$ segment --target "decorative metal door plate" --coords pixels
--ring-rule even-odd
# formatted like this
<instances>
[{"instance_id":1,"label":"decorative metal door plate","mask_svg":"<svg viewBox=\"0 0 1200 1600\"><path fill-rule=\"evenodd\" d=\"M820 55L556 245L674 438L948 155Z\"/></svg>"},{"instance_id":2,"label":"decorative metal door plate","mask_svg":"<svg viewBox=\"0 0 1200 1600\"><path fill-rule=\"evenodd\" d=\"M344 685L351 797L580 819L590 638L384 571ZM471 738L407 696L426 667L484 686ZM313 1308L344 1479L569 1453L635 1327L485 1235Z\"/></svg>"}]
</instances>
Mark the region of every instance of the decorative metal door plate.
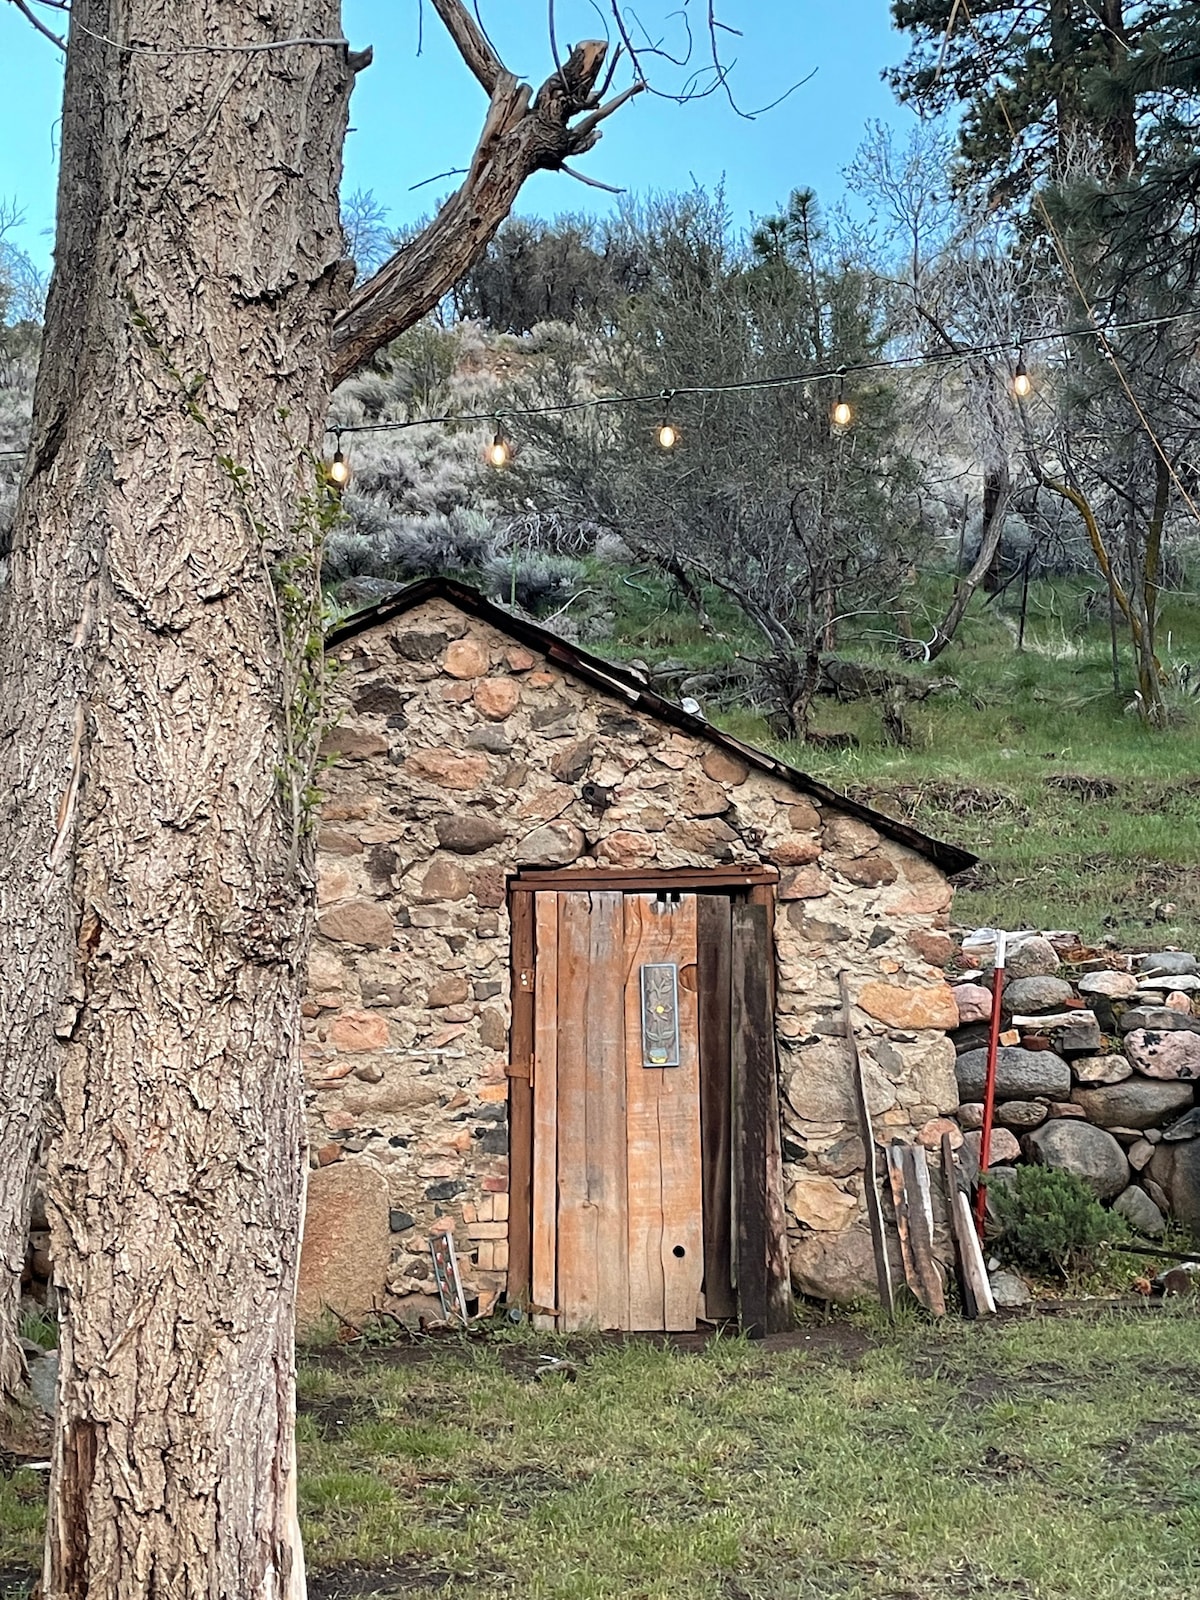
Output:
<instances>
[{"instance_id":1,"label":"decorative metal door plate","mask_svg":"<svg viewBox=\"0 0 1200 1600\"><path fill-rule=\"evenodd\" d=\"M673 963L642 964L640 969L642 1021L643 1067L648 1068L676 1067L680 1065L678 986L678 966Z\"/></svg>"}]
</instances>

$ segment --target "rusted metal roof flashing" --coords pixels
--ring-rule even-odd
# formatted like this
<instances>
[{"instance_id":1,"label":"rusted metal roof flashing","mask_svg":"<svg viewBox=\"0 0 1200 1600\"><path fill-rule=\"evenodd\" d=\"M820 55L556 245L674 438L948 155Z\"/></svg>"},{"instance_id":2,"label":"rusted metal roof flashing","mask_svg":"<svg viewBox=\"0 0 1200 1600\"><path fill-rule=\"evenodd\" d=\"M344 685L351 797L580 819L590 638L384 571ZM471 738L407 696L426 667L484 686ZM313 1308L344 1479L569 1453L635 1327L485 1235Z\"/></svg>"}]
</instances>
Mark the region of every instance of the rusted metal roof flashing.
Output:
<instances>
[{"instance_id":1,"label":"rusted metal roof flashing","mask_svg":"<svg viewBox=\"0 0 1200 1600\"><path fill-rule=\"evenodd\" d=\"M843 794L761 750L729 735L654 692L635 673L572 645L536 623L507 612L469 586L445 577L415 581L390 599L356 613L329 634L325 648L333 648L432 599L441 598L549 657L565 670L654 717L689 734L733 752L750 765L851 816L868 823L881 834L916 851L952 876L977 864L978 857L954 845L941 841Z\"/></svg>"}]
</instances>

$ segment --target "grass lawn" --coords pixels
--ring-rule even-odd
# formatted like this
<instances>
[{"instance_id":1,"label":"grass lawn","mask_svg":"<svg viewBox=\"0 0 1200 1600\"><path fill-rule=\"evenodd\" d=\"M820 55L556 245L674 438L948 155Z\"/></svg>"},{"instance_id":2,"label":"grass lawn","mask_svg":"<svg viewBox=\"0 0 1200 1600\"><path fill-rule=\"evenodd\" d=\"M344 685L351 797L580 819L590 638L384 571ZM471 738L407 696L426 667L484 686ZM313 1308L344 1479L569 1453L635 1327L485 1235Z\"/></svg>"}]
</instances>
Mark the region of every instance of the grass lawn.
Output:
<instances>
[{"instance_id":1,"label":"grass lawn","mask_svg":"<svg viewBox=\"0 0 1200 1600\"><path fill-rule=\"evenodd\" d=\"M989 1325L815 1324L762 1346L723 1337L700 1349L573 1339L569 1347L575 1376L535 1377L542 1356L569 1348L551 1336L509 1332L356 1353L305 1353L300 1375L301 1500L313 1600L417 1593L556 1600L939 1600L980 1595L1028 1600L1189 1600L1200 1591L1200 1342L1194 1308L1015 1319ZM44 1479L23 1472L0 1482L0 1592L36 1559Z\"/></svg>"}]
</instances>

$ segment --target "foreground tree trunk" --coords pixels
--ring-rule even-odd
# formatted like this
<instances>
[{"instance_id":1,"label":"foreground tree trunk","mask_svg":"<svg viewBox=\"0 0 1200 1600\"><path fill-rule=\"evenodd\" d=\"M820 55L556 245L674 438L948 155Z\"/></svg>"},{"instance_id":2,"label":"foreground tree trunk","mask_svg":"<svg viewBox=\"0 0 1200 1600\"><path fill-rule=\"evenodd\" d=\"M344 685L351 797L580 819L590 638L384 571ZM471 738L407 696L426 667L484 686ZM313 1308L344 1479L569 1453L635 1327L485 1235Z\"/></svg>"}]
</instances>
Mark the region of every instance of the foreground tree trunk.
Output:
<instances>
[{"instance_id":1,"label":"foreground tree trunk","mask_svg":"<svg viewBox=\"0 0 1200 1600\"><path fill-rule=\"evenodd\" d=\"M33 793L32 813L6 811L0 848L29 820L34 836L11 872L0 939L23 952L25 1000L5 973L5 1046L28 1052L35 1082L51 1010L62 1051L52 1117L48 1195L63 1350L44 1582L46 1600L299 1596L304 1568L296 1529L293 1427L293 1300L304 1182L297 1013L308 932L307 788L318 725L320 646L317 564L329 497L317 462L328 396L332 320L345 295L336 195L351 73L335 0L266 0L252 7L201 0L74 0L64 119L60 208L67 230L56 266L29 466L15 536L7 615L20 620L23 652L6 662L13 717L0 757Z\"/></svg>"}]
</instances>

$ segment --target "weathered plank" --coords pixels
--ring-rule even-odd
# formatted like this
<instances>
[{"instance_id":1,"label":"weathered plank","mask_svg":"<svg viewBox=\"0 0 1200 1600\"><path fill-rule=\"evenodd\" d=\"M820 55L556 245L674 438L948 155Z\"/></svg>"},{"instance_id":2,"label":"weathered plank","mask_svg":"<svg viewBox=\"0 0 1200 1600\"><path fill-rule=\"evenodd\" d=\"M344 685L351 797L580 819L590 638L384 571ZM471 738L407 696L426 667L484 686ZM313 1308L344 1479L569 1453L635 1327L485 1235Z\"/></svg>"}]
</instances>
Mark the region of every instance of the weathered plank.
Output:
<instances>
[{"instance_id":1,"label":"weathered plank","mask_svg":"<svg viewBox=\"0 0 1200 1600\"><path fill-rule=\"evenodd\" d=\"M664 1327L665 1291L662 1256L663 1234L659 1148L659 1073L643 1069L641 1003L639 972L641 964L654 958L651 939L653 915L650 898L631 894L624 897L625 962L625 1053L626 1075L628 1274L629 1294L628 1327L637 1330L656 1331Z\"/></svg>"},{"instance_id":2,"label":"weathered plank","mask_svg":"<svg viewBox=\"0 0 1200 1600\"><path fill-rule=\"evenodd\" d=\"M532 1082L535 1014L534 995L535 952L534 935L534 902L531 896L520 896L511 902L512 1023L510 1037L509 1121L510 1133L509 1184L509 1213L507 1294L510 1301L524 1304L531 1296L531 1230L533 1135L533 1099Z\"/></svg>"},{"instance_id":3,"label":"weathered plank","mask_svg":"<svg viewBox=\"0 0 1200 1600\"><path fill-rule=\"evenodd\" d=\"M696 993L680 985L678 991L679 1066L644 1069L645 1075L659 1080L659 1151L662 1205L662 1256L664 1287L664 1327L669 1331L689 1331L695 1328L703 1277L704 1259L699 1050ZM696 897L687 895L655 916L658 931L656 959L683 968L696 962Z\"/></svg>"},{"instance_id":4,"label":"weathered plank","mask_svg":"<svg viewBox=\"0 0 1200 1600\"><path fill-rule=\"evenodd\" d=\"M586 1125L587 1205L594 1218L595 1260L595 1319L600 1328L623 1328L628 1314L626 1108L624 1005L624 910L621 892L604 891L591 894L586 1015Z\"/></svg>"},{"instance_id":5,"label":"weathered plank","mask_svg":"<svg viewBox=\"0 0 1200 1600\"><path fill-rule=\"evenodd\" d=\"M927 1157L923 1147L909 1144L903 1151L904 1184L908 1197L910 1245L918 1286L916 1291L921 1302L933 1316L939 1318L945 1315L945 1297L942 1276L933 1248L934 1223Z\"/></svg>"},{"instance_id":6,"label":"weathered plank","mask_svg":"<svg viewBox=\"0 0 1200 1600\"><path fill-rule=\"evenodd\" d=\"M556 1313L557 1172L558 898L553 892L535 897L536 956L533 1081L532 1241L532 1298L537 1326L553 1326Z\"/></svg>"},{"instance_id":7,"label":"weathered plank","mask_svg":"<svg viewBox=\"0 0 1200 1600\"><path fill-rule=\"evenodd\" d=\"M583 892L558 894L557 1103L557 1270L559 1327L565 1331L583 1328L596 1323L598 1290L596 1212L589 1197L588 1076L588 989L591 976L591 896Z\"/></svg>"},{"instance_id":8,"label":"weathered plank","mask_svg":"<svg viewBox=\"0 0 1200 1600\"><path fill-rule=\"evenodd\" d=\"M872 1239L878 1290L881 1302L889 1317L894 1317L894 1294L883 1214L878 1188L878 1157L873 1134L862 1066L853 1025L847 977L844 971L838 975L841 995L843 1030L849 1052L854 1096L865 1157L864 1186L869 1225Z\"/></svg>"},{"instance_id":9,"label":"weathered plank","mask_svg":"<svg viewBox=\"0 0 1200 1600\"><path fill-rule=\"evenodd\" d=\"M970 1277L967 1271L965 1254L961 1234L961 1220L956 1198L959 1192L959 1173L950 1134L943 1133L941 1140L942 1177L948 1215L954 1246L960 1292L965 1316L971 1320L978 1316L978 1307Z\"/></svg>"},{"instance_id":10,"label":"weathered plank","mask_svg":"<svg viewBox=\"0 0 1200 1600\"><path fill-rule=\"evenodd\" d=\"M730 1088L731 921L731 902L728 895L699 895L697 902L697 995L701 1085L702 1174L704 1229L704 1281L705 1315L712 1320L736 1317L736 1302L732 1285L730 1157L731 1121Z\"/></svg>"},{"instance_id":11,"label":"weathered plank","mask_svg":"<svg viewBox=\"0 0 1200 1600\"><path fill-rule=\"evenodd\" d=\"M766 1133L771 1104L770 1083L776 1068L766 960L766 912L762 906L737 902L732 909L731 1011L731 1062L733 1118L732 1165L735 1200L735 1250L734 1273L739 1315L744 1332L759 1338L768 1331L770 1320L770 1226L767 1184Z\"/></svg>"}]
</instances>

